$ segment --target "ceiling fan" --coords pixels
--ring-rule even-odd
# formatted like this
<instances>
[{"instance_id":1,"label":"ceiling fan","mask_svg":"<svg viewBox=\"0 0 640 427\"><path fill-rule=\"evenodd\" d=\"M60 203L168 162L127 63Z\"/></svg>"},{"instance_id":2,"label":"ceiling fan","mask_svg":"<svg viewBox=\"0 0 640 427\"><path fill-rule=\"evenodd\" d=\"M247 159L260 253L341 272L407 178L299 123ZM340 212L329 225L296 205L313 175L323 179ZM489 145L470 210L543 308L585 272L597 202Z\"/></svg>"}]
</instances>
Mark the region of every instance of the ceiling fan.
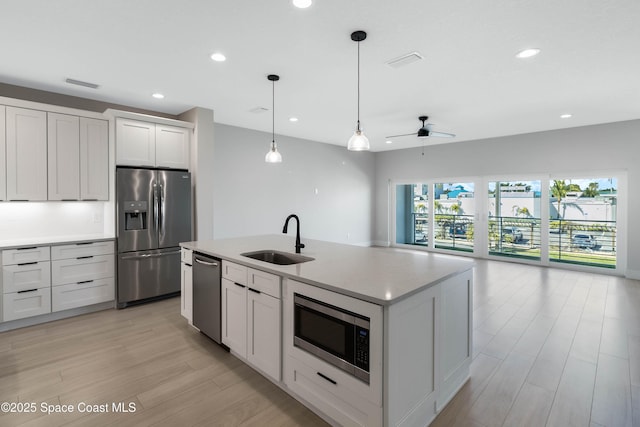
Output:
<instances>
[{"instance_id":1,"label":"ceiling fan","mask_svg":"<svg viewBox=\"0 0 640 427\"><path fill-rule=\"evenodd\" d=\"M387 139L392 138L408 136L416 135L418 138L435 137L443 137L448 138L455 137L455 134L440 132L432 131L431 128L433 125L429 123L424 123L428 120L428 116L421 116L418 118L422 123L422 127L415 133L406 134L389 136L386 137Z\"/></svg>"}]
</instances>

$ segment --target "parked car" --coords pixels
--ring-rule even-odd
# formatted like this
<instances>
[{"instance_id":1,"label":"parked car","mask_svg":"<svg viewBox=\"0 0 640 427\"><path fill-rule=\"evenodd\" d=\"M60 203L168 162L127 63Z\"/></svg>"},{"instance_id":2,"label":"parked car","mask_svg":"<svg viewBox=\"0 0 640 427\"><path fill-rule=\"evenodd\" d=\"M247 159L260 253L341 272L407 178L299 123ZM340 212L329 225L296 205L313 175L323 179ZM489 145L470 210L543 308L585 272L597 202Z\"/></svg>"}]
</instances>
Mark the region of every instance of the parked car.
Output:
<instances>
[{"instance_id":1,"label":"parked car","mask_svg":"<svg viewBox=\"0 0 640 427\"><path fill-rule=\"evenodd\" d=\"M462 224L457 224L454 226L450 226L449 229L449 236L455 238L466 238L467 229L466 225Z\"/></svg>"},{"instance_id":2,"label":"parked car","mask_svg":"<svg viewBox=\"0 0 640 427\"><path fill-rule=\"evenodd\" d=\"M519 228L515 227L506 227L502 229L502 239L503 241L511 239L511 242L516 243L522 241L523 237L523 233L522 232Z\"/></svg>"},{"instance_id":3,"label":"parked car","mask_svg":"<svg viewBox=\"0 0 640 427\"><path fill-rule=\"evenodd\" d=\"M571 241L571 246L583 249L592 249L596 248L597 244L597 240L593 235L583 234L574 234Z\"/></svg>"},{"instance_id":4,"label":"parked car","mask_svg":"<svg viewBox=\"0 0 640 427\"><path fill-rule=\"evenodd\" d=\"M425 233L421 231L416 231L415 234L415 242L426 242L427 240L427 238L426 233Z\"/></svg>"}]
</instances>

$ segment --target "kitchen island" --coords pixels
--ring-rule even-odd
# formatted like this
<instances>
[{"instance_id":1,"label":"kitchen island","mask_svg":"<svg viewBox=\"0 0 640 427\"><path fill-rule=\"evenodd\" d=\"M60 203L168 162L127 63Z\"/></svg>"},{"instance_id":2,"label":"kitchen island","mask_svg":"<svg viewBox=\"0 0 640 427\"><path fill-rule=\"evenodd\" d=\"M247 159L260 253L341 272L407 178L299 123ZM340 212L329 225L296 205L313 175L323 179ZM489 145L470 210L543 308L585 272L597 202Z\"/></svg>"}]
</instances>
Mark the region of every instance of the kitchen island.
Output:
<instances>
[{"instance_id":1,"label":"kitchen island","mask_svg":"<svg viewBox=\"0 0 640 427\"><path fill-rule=\"evenodd\" d=\"M225 265L264 273L281 280L280 322L272 338L277 341L278 357L282 370L268 377L329 422L337 425L420 426L428 425L468 378L471 355L473 261L451 256L400 249L362 247L305 239L302 254L314 260L290 265L278 265L249 258L240 254L262 250L294 253L294 238L286 235L267 235L182 243L183 248L220 258ZM307 351L294 340L298 333L294 298L301 297L359 315L368 320L368 345L366 381ZM250 350L237 356L246 357L251 366ZM245 338L249 345L257 338ZM246 316L252 315L249 307Z\"/></svg>"}]
</instances>

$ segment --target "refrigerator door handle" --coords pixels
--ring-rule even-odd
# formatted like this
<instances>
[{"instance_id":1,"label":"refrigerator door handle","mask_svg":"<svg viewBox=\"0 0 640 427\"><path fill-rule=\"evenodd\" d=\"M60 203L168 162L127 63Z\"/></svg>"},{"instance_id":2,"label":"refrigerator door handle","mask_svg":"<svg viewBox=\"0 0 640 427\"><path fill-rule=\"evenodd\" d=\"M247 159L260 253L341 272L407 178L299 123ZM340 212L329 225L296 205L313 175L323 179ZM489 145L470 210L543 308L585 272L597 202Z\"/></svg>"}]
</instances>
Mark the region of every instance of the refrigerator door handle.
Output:
<instances>
[{"instance_id":1,"label":"refrigerator door handle","mask_svg":"<svg viewBox=\"0 0 640 427\"><path fill-rule=\"evenodd\" d=\"M124 260L135 259L143 259L150 258L159 257L178 254L180 253L180 250L176 250L178 251L173 251L154 254L131 255L127 256L123 256L120 258Z\"/></svg>"},{"instance_id":2,"label":"refrigerator door handle","mask_svg":"<svg viewBox=\"0 0 640 427\"><path fill-rule=\"evenodd\" d=\"M159 184L158 195L159 193L158 200L158 225L159 241L163 241L165 233L164 230L164 217L165 203L164 186L161 184Z\"/></svg>"},{"instance_id":3,"label":"refrigerator door handle","mask_svg":"<svg viewBox=\"0 0 640 427\"><path fill-rule=\"evenodd\" d=\"M157 185L155 181L153 184L153 218L156 232L157 231L159 230L159 205L157 193Z\"/></svg>"}]
</instances>

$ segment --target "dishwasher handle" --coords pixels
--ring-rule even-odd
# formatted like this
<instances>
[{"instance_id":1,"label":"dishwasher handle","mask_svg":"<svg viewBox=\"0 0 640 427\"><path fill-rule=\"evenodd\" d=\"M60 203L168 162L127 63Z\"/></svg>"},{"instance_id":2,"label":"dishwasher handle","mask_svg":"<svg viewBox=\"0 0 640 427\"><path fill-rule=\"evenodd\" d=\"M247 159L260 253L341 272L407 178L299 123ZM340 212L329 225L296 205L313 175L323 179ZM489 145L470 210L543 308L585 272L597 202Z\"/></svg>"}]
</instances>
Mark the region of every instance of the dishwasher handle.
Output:
<instances>
[{"instance_id":1,"label":"dishwasher handle","mask_svg":"<svg viewBox=\"0 0 640 427\"><path fill-rule=\"evenodd\" d=\"M202 264L208 266L216 267L219 265L218 262L210 262L204 261L196 257L194 257L194 261L197 263Z\"/></svg>"}]
</instances>

